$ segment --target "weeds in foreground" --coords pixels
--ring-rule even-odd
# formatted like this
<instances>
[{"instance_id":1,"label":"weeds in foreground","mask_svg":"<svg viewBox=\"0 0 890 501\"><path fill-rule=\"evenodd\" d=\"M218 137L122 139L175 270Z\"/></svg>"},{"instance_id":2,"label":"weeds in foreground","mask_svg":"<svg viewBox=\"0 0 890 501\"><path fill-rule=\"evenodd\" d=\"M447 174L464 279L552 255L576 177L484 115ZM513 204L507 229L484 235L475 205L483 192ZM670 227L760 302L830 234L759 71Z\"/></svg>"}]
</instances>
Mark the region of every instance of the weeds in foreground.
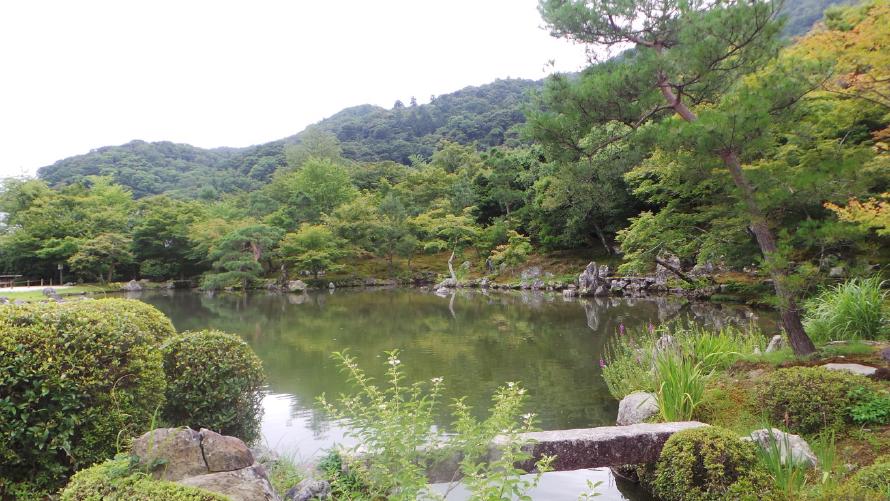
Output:
<instances>
[{"instance_id":1,"label":"weeds in foreground","mask_svg":"<svg viewBox=\"0 0 890 501\"><path fill-rule=\"evenodd\" d=\"M525 390L517 383L507 383L496 391L488 420L477 421L463 400L456 400L452 405L456 435L449 437L435 427L443 386L443 378L434 378L428 382L406 383L398 351L387 352L386 386L380 388L358 366L355 358L343 353L334 354L356 390L354 394L341 396L335 404L327 401L323 394L319 400L324 409L336 418L344 420L361 447L339 453L321 467L336 476L333 488L345 498L381 498L397 500L442 499L456 486L456 480L462 478L473 499L484 500L510 498L529 499L525 493L539 483L541 473L547 471L554 457L545 457L535 463L538 474L528 478L521 478L526 473L514 465L531 460L531 456L522 449L530 443L521 434L533 430L534 414L519 415L525 403ZM431 465L441 466L456 456L462 458L452 476L455 480L443 496L431 490L427 484L426 470ZM490 452L490 444L496 444L497 455Z\"/></svg>"}]
</instances>

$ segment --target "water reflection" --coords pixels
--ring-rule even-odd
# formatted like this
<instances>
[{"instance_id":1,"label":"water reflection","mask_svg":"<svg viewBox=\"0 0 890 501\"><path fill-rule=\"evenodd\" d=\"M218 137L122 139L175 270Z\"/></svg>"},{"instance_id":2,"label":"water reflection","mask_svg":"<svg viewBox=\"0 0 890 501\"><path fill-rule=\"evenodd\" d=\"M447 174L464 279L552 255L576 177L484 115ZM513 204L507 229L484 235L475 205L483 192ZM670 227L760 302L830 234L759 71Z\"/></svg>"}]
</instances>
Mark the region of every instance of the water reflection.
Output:
<instances>
[{"instance_id":1,"label":"water reflection","mask_svg":"<svg viewBox=\"0 0 890 501\"><path fill-rule=\"evenodd\" d=\"M648 324L680 319L716 326L757 322L770 331L775 323L774 315L754 312L744 307L691 303L673 298L636 299L604 298L566 300L559 294L528 291L507 292L460 290L443 295L409 289L323 291L304 294L204 294L187 291L144 292L139 298L158 307L170 317L178 330L214 328L242 335L263 361L271 391L264 402L263 434L269 447L305 459L342 438L344 430L315 409L315 398L324 393L332 397L349 390L337 365L329 358L332 352L348 349L370 375L380 380L384 373L383 351L398 349L409 381L445 377L447 399L463 396L482 415L496 387L508 381L519 381L528 389L530 409L538 414L542 429L579 428L614 424L618 404L609 396L597 363L607 340L624 324L627 329L644 329ZM438 424L447 428L450 418L443 412Z\"/></svg>"}]
</instances>

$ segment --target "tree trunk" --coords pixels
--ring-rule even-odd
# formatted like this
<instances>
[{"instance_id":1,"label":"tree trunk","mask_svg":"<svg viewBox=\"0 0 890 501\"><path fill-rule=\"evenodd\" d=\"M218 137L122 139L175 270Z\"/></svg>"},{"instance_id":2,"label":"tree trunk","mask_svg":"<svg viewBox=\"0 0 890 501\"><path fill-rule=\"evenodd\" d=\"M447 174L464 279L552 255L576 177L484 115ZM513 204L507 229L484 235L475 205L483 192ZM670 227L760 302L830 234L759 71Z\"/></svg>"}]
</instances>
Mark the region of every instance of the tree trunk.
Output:
<instances>
[{"instance_id":1,"label":"tree trunk","mask_svg":"<svg viewBox=\"0 0 890 501\"><path fill-rule=\"evenodd\" d=\"M111 263L109 269L107 282L109 283L113 282L112 281L114 270L114 263Z\"/></svg>"},{"instance_id":2,"label":"tree trunk","mask_svg":"<svg viewBox=\"0 0 890 501\"><path fill-rule=\"evenodd\" d=\"M720 157L730 173L736 186L740 190L748 211L752 230L755 236L774 284L775 291L780 301L779 307L784 327L794 352L798 355L807 355L815 352L815 346L804 330L800 316L800 309L791 293L785 286L787 271L782 267L776 265L777 244L775 238L754 195L753 189L745 177L737 153L731 149L720 152ZM698 118L674 93L665 75L661 73L658 77L658 85L666 102L687 122L696 122Z\"/></svg>"},{"instance_id":3,"label":"tree trunk","mask_svg":"<svg viewBox=\"0 0 890 501\"><path fill-rule=\"evenodd\" d=\"M679 278L694 286L698 284L687 275L680 270L665 261L662 260L656 256L655 258L655 262L674 274Z\"/></svg>"},{"instance_id":4,"label":"tree trunk","mask_svg":"<svg viewBox=\"0 0 890 501\"><path fill-rule=\"evenodd\" d=\"M612 250L609 246L607 242L606 238L602 230L595 221L593 224L595 232L596 233L608 255L613 255Z\"/></svg>"},{"instance_id":5,"label":"tree trunk","mask_svg":"<svg viewBox=\"0 0 890 501\"><path fill-rule=\"evenodd\" d=\"M453 266L453 260L455 256L455 252L453 251L448 261L448 267L451 277L455 284L457 283L456 273L455 272Z\"/></svg>"}]
</instances>

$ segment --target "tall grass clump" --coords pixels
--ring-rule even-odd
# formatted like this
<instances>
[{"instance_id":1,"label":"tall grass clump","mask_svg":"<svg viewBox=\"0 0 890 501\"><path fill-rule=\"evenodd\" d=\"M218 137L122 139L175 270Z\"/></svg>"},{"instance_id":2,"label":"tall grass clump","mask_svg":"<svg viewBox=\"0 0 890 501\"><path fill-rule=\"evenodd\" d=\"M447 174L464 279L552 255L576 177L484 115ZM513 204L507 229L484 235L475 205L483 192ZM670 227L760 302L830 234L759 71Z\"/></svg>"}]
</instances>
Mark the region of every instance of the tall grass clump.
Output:
<instances>
[{"instance_id":1,"label":"tall grass clump","mask_svg":"<svg viewBox=\"0 0 890 501\"><path fill-rule=\"evenodd\" d=\"M805 327L811 338L817 342L864 339L873 340L890 338L890 307L888 307L888 292L884 289L885 283L877 276L867 278L853 279L827 289L806 303L807 314L805 320Z\"/></svg>"},{"instance_id":2,"label":"tall grass clump","mask_svg":"<svg viewBox=\"0 0 890 501\"><path fill-rule=\"evenodd\" d=\"M790 438L786 435L781 439L777 438L776 434L770 432L767 447L757 447L757 452L760 463L768 472L778 492L784 494L785 499L794 499L795 495L801 491L807 480L806 476L809 466L806 462L796 460L793 456ZM762 427L768 430L773 430L771 425L767 424Z\"/></svg>"},{"instance_id":3,"label":"tall grass clump","mask_svg":"<svg viewBox=\"0 0 890 501\"><path fill-rule=\"evenodd\" d=\"M607 343L603 359L600 364L602 368L602 375L612 396L619 400L636 391L658 392L663 383L674 384L678 379L664 379L670 374L671 378L678 375L675 370L690 370L688 382L705 378L718 371L724 370L739 359L765 347L766 337L756 328L726 327L714 330L698 326L689 326L678 324L670 324L656 328L652 326L640 332L626 332L621 328L619 334ZM661 362L670 373L663 374L658 369L659 359L666 354L671 354L677 360L666 360Z\"/></svg>"},{"instance_id":4,"label":"tall grass clump","mask_svg":"<svg viewBox=\"0 0 890 501\"><path fill-rule=\"evenodd\" d=\"M688 356L672 354L665 354L658 357L656 361L657 379L659 383L656 394L656 398L661 416L666 422L691 420L695 409L703 399L707 374L702 370L703 362L697 362Z\"/></svg>"}]
</instances>

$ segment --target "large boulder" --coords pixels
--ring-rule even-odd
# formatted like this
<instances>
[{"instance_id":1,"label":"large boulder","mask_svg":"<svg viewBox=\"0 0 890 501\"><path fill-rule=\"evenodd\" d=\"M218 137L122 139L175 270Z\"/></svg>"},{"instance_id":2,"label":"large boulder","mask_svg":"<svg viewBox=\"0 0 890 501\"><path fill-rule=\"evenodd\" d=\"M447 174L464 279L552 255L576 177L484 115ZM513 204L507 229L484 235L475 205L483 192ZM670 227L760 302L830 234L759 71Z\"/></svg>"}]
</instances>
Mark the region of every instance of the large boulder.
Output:
<instances>
[{"instance_id":1,"label":"large boulder","mask_svg":"<svg viewBox=\"0 0 890 501\"><path fill-rule=\"evenodd\" d=\"M314 499L327 499L331 492L331 486L329 481L312 478L306 478L289 490L287 492L284 497L285 501L308 501Z\"/></svg>"},{"instance_id":2,"label":"large boulder","mask_svg":"<svg viewBox=\"0 0 890 501\"><path fill-rule=\"evenodd\" d=\"M209 472L225 472L250 467L254 462L254 458L250 450L243 441L235 437L221 435L215 432L202 428L200 431L203 454Z\"/></svg>"},{"instance_id":3,"label":"large boulder","mask_svg":"<svg viewBox=\"0 0 890 501\"><path fill-rule=\"evenodd\" d=\"M201 448L201 434L189 428L161 428L145 433L134 441L132 448L132 454L139 458L139 464L145 467L151 468L155 465L160 465L153 471L155 478L171 481L175 481L192 476L205 474L209 472Z\"/></svg>"},{"instance_id":4,"label":"large boulder","mask_svg":"<svg viewBox=\"0 0 890 501\"><path fill-rule=\"evenodd\" d=\"M287 282L286 286L287 292L303 292L307 290L307 284L301 280L293 280Z\"/></svg>"},{"instance_id":5,"label":"large boulder","mask_svg":"<svg viewBox=\"0 0 890 501\"><path fill-rule=\"evenodd\" d=\"M783 432L775 428L769 429L761 429L753 431L747 438L757 444L760 448L768 451L776 447L778 448L780 459L783 465L790 457L794 463L805 464L814 468L817 464L817 457L808 444L803 438L798 435Z\"/></svg>"},{"instance_id":6,"label":"large boulder","mask_svg":"<svg viewBox=\"0 0 890 501\"><path fill-rule=\"evenodd\" d=\"M186 427L157 429L146 433L135 440L132 449L132 454L138 458L139 464L151 470L155 478L176 482L180 484L203 489L225 495L234 501L279 501L278 497L268 478L264 466L256 462L250 449L238 438L224 435L205 429L198 432Z\"/></svg>"},{"instance_id":7,"label":"large boulder","mask_svg":"<svg viewBox=\"0 0 890 501\"><path fill-rule=\"evenodd\" d=\"M619 404L618 416L616 422L619 425L623 426L642 423L659 412L659 408L654 394L646 392L635 392L624 397Z\"/></svg>"},{"instance_id":8,"label":"large boulder","mask_svg":"<svg viewBox=\"0 0 890 501\"><path fill-rule=\"evenodd\" d=\"M131 292L137 292L143 290L143 285L139 282L135 280L132 280L125 284L120 288L124 291Z\"/></svg>"},{"instance_id":9,"label":"large boulder","mask_svg":"<svg viewBox=\"0 0 890 501\"><path fill-rule=\"evenodd\" d=\"M609 290L607 277L608 273L608 267L599 267L595 262L591 261L585 268L585 270L580 274L578 279L579 289L579 295L584 296L605 296L609 294Z\"/></svg>"},{"instance_id":10,"label":"large boulder","mask_svg":"<svg viewBox=\"0 0 890 501\"><path fill-rule=\"evenodd\" d=\"M252 466L232 471L220 472L190 477L180 480L179 484L198 488L222 494L234 501L279 501L280 499L269 481L268 476L263 466L257 464Z\"/></svg>"}]
</instances>

